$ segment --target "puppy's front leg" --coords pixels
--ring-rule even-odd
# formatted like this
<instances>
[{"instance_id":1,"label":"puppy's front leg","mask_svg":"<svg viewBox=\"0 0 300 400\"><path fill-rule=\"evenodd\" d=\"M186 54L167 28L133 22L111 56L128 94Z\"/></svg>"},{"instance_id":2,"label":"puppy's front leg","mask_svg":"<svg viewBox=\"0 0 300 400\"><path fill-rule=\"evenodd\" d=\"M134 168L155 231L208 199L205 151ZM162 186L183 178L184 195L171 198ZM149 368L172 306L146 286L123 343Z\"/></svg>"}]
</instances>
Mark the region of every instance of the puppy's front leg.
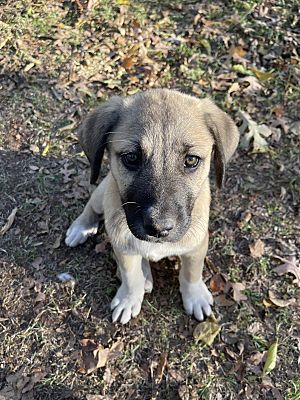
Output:
<instances>
[{"instance_id":1,"label":"puppy's front leg","mask_svg":"<svg viewBox=\"0 0 300 400\"><path fill-rule=\"evenodd\" d=\"M145 277L142 268L142 257L138 255L131 255L123 254L115 250L115 253L121 277L122 283L111 303L111 309L113 310L112 319L114 323L120 318L120 322L123 324L127 323L132 317L136 317L140 312L145 290Z\"/></svg>"},{"instance_id":2,"label":"puppy's front leg","mask_svg":"<svg viewBox=\"0 0 300 400\"><path fill-rule=\"evenodd\" d=\"M180 291L182 295L183 304L187 314L194 315L197 320L203 320L205 315L208 316L212 313L211 307L213 303L213 298L211 294L202 279L202 272L204 263L204 259L206 255L208 246L208 235L207 233L201 245L201 246L191 253L181 256L181 268L179 276L180 287Z\"/></svg>"},{"instance_id":3,"label":"puppy's front leg","mask_svg":"<svg viewBox=\"0 0 300 400\"><path fill-rule=\"evenodd\" d=\"M71 247L74 247L85 242L89 236L96 234L97 232L100 217L103 213L103 198L106 187L106 177L94 191L91 196L83 211L75 221L71 225L67 231L66 235L65 244Z\"/></svg>"}]
</instances>

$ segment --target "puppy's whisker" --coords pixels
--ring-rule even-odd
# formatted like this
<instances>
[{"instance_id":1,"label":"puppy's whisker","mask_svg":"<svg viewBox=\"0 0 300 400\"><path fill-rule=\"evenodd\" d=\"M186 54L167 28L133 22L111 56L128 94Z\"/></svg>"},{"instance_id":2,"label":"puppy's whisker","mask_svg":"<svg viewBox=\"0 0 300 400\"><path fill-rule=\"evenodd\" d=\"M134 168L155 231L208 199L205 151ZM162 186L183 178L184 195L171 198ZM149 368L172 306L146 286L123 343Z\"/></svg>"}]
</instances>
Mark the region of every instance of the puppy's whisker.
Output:
<instances>
[{"instance_id":1,"label":"puppy's whisker","mask_svg":"<svg viewBox=\"0 0 300 400\"><path fill-rule=\"evenodd\" d=\"M134 204L138 205L139 204L135 202L131 202L129 201L124 203L120 206L124 206L128 204Z\"/></svg>"}]
</instances>

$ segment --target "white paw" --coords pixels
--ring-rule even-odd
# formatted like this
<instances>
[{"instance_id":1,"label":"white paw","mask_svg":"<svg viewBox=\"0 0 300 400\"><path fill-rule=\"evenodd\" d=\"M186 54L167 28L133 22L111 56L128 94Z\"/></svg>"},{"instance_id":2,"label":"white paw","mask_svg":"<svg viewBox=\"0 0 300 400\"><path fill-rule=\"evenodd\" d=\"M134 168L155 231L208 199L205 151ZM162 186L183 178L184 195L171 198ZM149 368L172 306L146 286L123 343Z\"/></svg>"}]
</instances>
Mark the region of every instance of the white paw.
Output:
<instances>
[{"instance_id":1,"label":"white paw","mask_svg":"<svg viewBox=\"0 0 300 400\"><path fill-rule=\"evenodd\" d=\"M74 247L85 242L89 236L93 235L97 233L98 226L98 222L90 224L86 224L80 223L77 218L72 224L67 231L65 241L66 246Z\"/></svg>"},{"instance_id":2,"label":"white paw","mask_svg":"<svg viewBox=\"0 0 300 400\"><path fill-rule=\"evenodd\" d=\"M180 280L180 291L182 295L183 305L185 310L188 315L194 315L197 320L202 321L205 316L209 316L212 311L211 307L213 304L213 298L202 279L197 282L193 283L188 283L181 275Z\"/></svg>"},{"instance_id":3,"label":"white paw","mask_svg":"<svg viewBox=\"0 0 300 400\"><path fill-rule=\"evenodd\" d=\"M142 287L138 287L134 288L134 292L132 293L129 291L127 285L122 284L118 290L116 295L111 303L111 310L113 310L112 319L114 323L120 318L120 323L125 324L132 318L136 317L140 313L143 299L144 295L144 284Z\"/></svg>"}]
</instances>

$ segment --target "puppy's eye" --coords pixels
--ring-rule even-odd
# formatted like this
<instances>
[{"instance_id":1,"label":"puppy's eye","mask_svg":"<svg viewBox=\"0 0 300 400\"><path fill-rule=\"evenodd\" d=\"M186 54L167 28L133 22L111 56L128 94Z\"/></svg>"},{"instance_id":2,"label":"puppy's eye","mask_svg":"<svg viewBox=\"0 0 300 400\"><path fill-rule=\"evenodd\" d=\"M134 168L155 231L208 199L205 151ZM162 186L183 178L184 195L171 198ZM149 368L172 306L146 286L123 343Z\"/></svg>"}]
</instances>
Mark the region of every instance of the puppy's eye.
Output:
<instances>
[{"instance_id":1,"label":"puppy's eye","mask_svg":"<svg viewBox=\"0 0 300 400\"><path fill-rule=\"evenodd\" d=\"M141 158L139 154L138 153L130 152L129 153L123 154L121 157L121 159L123 163L125 166L126 167L131 170L135 170L139 167L141 160Z\"/></svg>"},{"instance_id":2,"label":"puppy's eye","mask_svg":"<svg viewBox=\"0 0 300 400\"><path fill-rule=\"evenodd\" d=\"M197 168L200 162L200 157L192 155L187 155L185 158L184 167L187 169L193 169Z\"/></svg>"}]
</instances>

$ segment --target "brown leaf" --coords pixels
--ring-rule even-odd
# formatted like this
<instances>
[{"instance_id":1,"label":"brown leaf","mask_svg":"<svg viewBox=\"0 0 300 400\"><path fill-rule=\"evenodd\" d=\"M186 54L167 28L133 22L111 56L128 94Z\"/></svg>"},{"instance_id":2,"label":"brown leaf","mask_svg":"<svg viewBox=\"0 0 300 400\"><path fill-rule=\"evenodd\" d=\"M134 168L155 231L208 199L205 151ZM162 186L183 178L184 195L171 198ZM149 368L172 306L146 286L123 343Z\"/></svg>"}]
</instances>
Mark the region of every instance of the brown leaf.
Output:
<instances>
[{"instance_id":1,"label":"brown leaf","mask_svg":"<svg viewBox=\"0 0 300 400\"><path fill-rule=\"evenodd\" d=\"M252 354L248 360L246 361L253 365L257 366L261 364L266 353L266 351L264 352L259 352Z\"/></svg>"},{"instance_id":2,"label":"brown leaf","mask_svg":"<svg viewBox=\"0 0 300 400\"><path fill-rule=\"evenodd\" d=\"M273 107L272 112L275 113L276 117L279 117L280 118L284 116L284 109L283 105L275 105L277 106Z\"/></svg>"},{"instance_id":3,"label":"brown leaf","mask_svg":"<svg viewBox=\"0 0 300 400\"><path fill-rule=\"evenodd\" d=\"M0 400L3 393L3 399L23 399L23 397L27 399L34 397L29 396L29 392L31 392L34 387L36 383L40 382L45 376L46 374L43 370L39 369L35 369L29 374L24 372L25 368L23 366L20 370L13 374L7 376L6 381L9 387L4 387L4 391L0 390ZM21 395L27 393L25 397ZM9 392L10 396L6 397Z\"/></svg>"},{"instance_id":4,"label":"brown leaf","mask_svg":"<svg viewBox=\"0 0 300 400\"><path fill-rule=\"evenodd\" d=\"M242 301L247 300L247 296L241 292L245 290L245 288L244 284L240 283L237 283L227 282L224 289L225 293L228 293L231 288L233 291L233 297L234 301L238 302Z\"/></svg>"},{"instance_id":5,"label":"brown leaf","mask_svg":"<svg viewBox=\"0 0 300 400\"><path fill-rule=\"evenodd\" d=\"M245 82L249 85L247 87L243 89L243 92L246 94L250 94L259 93L263 88L261 84L259 83L258 79L254 76L248 76L241 79L242 84L243 83Z\"/></svg>"},{"instance_id":6,"label":"brown leaf","mask_svg":"<svg viewBox=\"0 0 300 400\"><path fill-rule=\"evenodd\" d=\"M232 46L229 51L229 53L232 58L239 59L244 57L246 53L242 46Z\"/></svg>"},{"instance_id":7,"label":"brown leaf","mask_svg":"<svg viewBox=\"0 0 300 400\"><path fill-rule=\"evenodd\" d=\"M78 372L85 374L89 374L95 371L96 369L105 367L108 360L112 360L120 355L124 347L123 342L117 342L112 345L110 349L109 348L105 348L100 344L91 339L82 339L81 342L82 349L81 354L81 366Z\"/></svg>"},{"instance_id":8,"label":"brown leaf","mask_svg":"<svg viewBox=\"0 0 300 400\"><path fill-rule=\"evenodd\" d=\"M252 214L248 211L245 212L241 215L240 220L237 224L241 229L251 220L252 216Z\"/></svg>"},{"instance_id":9,"label":"brown leaf","mask_svg":"<svg viewBox=\"0 0 300 400\"><path fill-rule=\"evenodd\" d=\"M134 64L134 58L129 56L126 56L123 61L122 64L123 68L124 67L126 71L131 69Z\"/></svg>"},{"instance_id":10,"label":"brown leaf","mask_svg":"<svg viewBox=\"0 0 300 400\"><path fill-rule=\"evenodd\" d=\"M13 223L18 209L17 210L17 207L13 209L9 216L5 225L1 228L0 232L0 236L2 236L9 230Z\"/></svg>"},{"instance_id":11,"label":"brown leaf","mask_svg":"<svg viewBox=\"0 0 300 400\"><path fill-rule=\"evenodd\" d=\"M167 365L167 357L168 353L166 352L162 352L164 353L161 353L159 361L156 372L156 376L155 380L156 384L159 384L162 380L164 371Z\"/></svg>"},{"instance_id":12,"label":"brown leaf","mask_svg":"<svg viewBox=\"0 0 300 400\"><path fill-rule=\"evenodd\" d=\"M97 361L96 368L101 368L105 366L107 362L109 351L109 349L107 348L102 347L104 346L99 345L97 349L93 351L93 354L95 358Z\"/></svg>"},{"instance_id":13,"label":"brown leaf","mask_svg":"<svg viewBox=\"0 0 300 400\"><path fill-rule=\"evenodd\" d=\"M94 340L88 339L84 339L82 340L81 341L82 350L81 357L81 367L79 370L80 373L88 374L96 370L97 368L97 361L98 361L95 357L93 353L97 348L98 346L95 342Z\"/></svg>"},{"instance_id":14,"label":"brown leaf","mask_svg":"<svg viewBox=\"0 0 300 400\"><path fill-rule=\"evenodd\" d=\"M223 294L220 295L215 297L214 298L215 304L216 304L221 307L227 307L231 306L235 304L234 301L231 300L226 298L227 297Z\"/></svg>"},{"instance_id":15,"label":"brown leaf","mask_svg":"<svg viewBox=\"0 0 300 400\"><path fill-rule=\"evenodd\" d=\"M108 360L112 360L115 359L121 355L124 349L124 342L120 341L117 341L111 346L108 357Z\"/></svg>"},{"instance_id":16,"label":"brown leaf","mask_svg":"<svg viewBox=\"0 0 300 400\"><path fill-rule=\"evenodd\" d=\"M218 273L211 278L210 283L210 288L213 293L219 292L223 292L225 287L226 281L222 274Z\"/></svg>"},{"instance_id":17,"label":"brown leaf","mask_svg":"<svg viewBox=\"0 0 300 400\"><path fill-rule=\"evenodd\" d=\"M296 303L296 299L294 298L286 299L288 300L280 299L276 298L276 296L273 291L269 290L268 292L270 301L275 305L279 307L287 307Z\"/></svg>"},{"instance_id":18,"label":"brown leaf","mask_svg":"<svg viewBox=\"0 0 300 400\"><path fill-rule=\"evenodd\" d=\"M285 264L283 264L278 267L274 268L274 271L280 276L284 274L290 273L294 275L296 279L292 281L297 284L300 288L300 269L298 265L297 267L297 260L295 256L291 256L286 259L284 259L278 256L275 257L279 259Z\"/></svg>"},{"instance_id":19,"label":"brown leaf","mask_svg":"<svg viewBox=\"0 0 300 400\"><path fill-rule=\"evenodd\" d=\"M184 381L184 377L182 373L181 372L174 369L172 369L168 368L168 373L171 378L175 381L178 382L182 382Z\"/></svg>"},{"instance_id":20,"label":"brown leaf","mask_svg":"<svg viewBox=\"0 0 300 400\"><path fill-rule=\"evenodd\" d=\"M260 239L258 239L254 244L250 245L249 244L250 252L251 256L254 258L260 258L264 253L265 246L263 241Z\"/></svg>"},{"instance_id":21,"label":"brown leaf","mask_svg":"<svg viewBox=\"0 0 300 400\"><path fill-rule=\"evenodd\" d=\"M230 87L228 90L228 94L230 95L231 93L236 92L240 90L240 86L238 82L234 82Z\"/></svg>"}]
</instances>

